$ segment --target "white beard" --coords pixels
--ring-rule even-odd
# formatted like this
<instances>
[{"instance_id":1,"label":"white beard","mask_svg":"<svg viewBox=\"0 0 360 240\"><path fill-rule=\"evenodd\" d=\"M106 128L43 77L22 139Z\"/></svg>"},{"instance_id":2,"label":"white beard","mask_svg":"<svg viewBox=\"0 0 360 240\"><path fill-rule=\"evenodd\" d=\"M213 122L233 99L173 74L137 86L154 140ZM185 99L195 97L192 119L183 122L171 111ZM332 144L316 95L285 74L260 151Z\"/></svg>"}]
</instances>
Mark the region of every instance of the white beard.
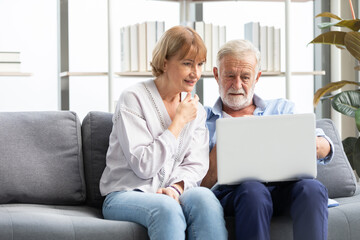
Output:
<instances>
[{"instance_id":1,"label":"white beard","mask_svg":"<svg viewBox=\"0 0 360 240\"><path fill-rule=\"evenodd\" d=\"M250 105L251 105L254 93L255 85L255 84L250 88L248 93L245 93L244 89L236 90L230 87L226 93L221 84L219 84L219 90L220 96L224 105L236 111L244 108ZM233 94L244 94L242 95L228 95L232 93Z\"/></svg>"}]
</instances>

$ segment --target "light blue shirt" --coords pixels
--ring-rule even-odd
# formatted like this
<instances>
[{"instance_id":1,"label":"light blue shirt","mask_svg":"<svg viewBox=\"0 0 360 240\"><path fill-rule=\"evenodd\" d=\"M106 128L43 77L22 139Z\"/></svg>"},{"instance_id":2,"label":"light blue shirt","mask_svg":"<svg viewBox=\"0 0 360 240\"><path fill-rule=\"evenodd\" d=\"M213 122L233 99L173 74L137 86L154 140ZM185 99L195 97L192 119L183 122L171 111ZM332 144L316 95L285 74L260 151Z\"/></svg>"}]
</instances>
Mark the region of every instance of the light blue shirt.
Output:
<instances>
[{"instance_id":1,"label":"light blue shirt","mask_svg":"<svg viewBox=\"0 0 360 240\"><path fill-rule=\"evenodd\" d=\"M295 107L294 103L288 100L282 98L270 100L264 100L255 94L254 93L253 102L256 107L253 114L257 116L270 115L293 114L295 113ZM222 105L222 101L220 96L213 107L214 108L205 107L207 114L207 119L206 124L209 131L209 146L210 152L216 143L216 120L223 117ZM326 136L322 129L316 127L316 135L323 137L330 143L331 149L330 153L324 158L318 159L318 163L325 164L331 161L334 154L334 147L331 139Z\"/></svg>"}]
</instances>

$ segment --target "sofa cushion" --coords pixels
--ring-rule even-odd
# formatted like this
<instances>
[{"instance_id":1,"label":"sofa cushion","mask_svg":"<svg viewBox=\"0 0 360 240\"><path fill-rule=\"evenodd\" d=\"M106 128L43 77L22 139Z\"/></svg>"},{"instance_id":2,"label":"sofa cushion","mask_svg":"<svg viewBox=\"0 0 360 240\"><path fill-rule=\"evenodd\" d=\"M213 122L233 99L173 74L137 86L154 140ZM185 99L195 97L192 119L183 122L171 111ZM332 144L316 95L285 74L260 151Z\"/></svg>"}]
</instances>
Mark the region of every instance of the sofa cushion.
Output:
<instances>
[{"instance_id":1,"label":"sofa cushion","mask_svg":"<svg viewBox=\"0 0 360 240\"><path fill-rule=\"evenodd\" d=\"M87 204L91 206L97 207L101 207L104 198L101 196L99 188L99 182L103 171L106 165L106 155L109 144L109 138L112 128L112 113L100 112L92 111L94 112L89 112L83 120L82 125L82 134L83 146L84 160L85 174L87 190Z\"/></svg>"},{"instance_id":2,"label":"sofa cushion","mask_svg":"<svg viewBox=\"0 0 360 240\"><path fill-rule=\"evenodd\" d=\"M120 240L128 240L149 239L146 228L136 223L124 221L115 221L102 219L101 210L83 205L79 206L38 205L28 204L0 204L0 240L7 240L23 239L30 240Z\"/></svg>"},{"instance_id":3,"label":"sofa cushion","mask_svg":"<svg viewBox=\"0 0 360 240\"><path fill-rule=\"evenodd\" d=\"M80 121L75 113L66 111L51 111L47 112L0 112L0 203L13 203L76 204L85 202L85 183L84 179L81 140L81 134Z\"/></svg>"},{"instance_id":4,"label":"sofa cushion","mask_svg":"<svg viewBox=\"0 0 360 240\"><path fill-rule=\"evenodd\" d=\"M356 179L353 171L345 153L343 147L339 134L333 123L330 119L321 119L316 122L317 127L323 129L325 133L333 142L335 150L334 156L332 160L329 164L323 165L318 165L318 170L317 179L323 183L327 187L329 196L331 198L346 197L354 195L356 188Z\"/></svg>"}]
</instances>

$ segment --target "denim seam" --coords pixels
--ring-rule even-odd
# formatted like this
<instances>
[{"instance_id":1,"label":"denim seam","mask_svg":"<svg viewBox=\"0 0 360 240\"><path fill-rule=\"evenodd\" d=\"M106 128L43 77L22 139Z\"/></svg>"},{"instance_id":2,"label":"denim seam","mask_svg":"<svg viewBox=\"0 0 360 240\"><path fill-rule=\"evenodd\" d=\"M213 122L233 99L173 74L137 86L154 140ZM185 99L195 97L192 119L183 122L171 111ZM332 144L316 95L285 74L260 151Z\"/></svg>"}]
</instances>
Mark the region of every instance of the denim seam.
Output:
<instances>
[{"instance_id":1,"label":"denim seam","mask_svg":"<svg viewBox=\"0 0 360 240\"><path fill-rule=\"evenodd\" d=\"M194 219L191 213L189 213L188 219L186 219L187 227L187 229L191 231L193 235L194 239L197 239L196 232L192 225L190 227L188 223L188 222L192 222L189 220L193 220ZM186 212L191 212L187 210L189 210L187 206L182 205L186 210Z\"/></svg>"}]
</instances>

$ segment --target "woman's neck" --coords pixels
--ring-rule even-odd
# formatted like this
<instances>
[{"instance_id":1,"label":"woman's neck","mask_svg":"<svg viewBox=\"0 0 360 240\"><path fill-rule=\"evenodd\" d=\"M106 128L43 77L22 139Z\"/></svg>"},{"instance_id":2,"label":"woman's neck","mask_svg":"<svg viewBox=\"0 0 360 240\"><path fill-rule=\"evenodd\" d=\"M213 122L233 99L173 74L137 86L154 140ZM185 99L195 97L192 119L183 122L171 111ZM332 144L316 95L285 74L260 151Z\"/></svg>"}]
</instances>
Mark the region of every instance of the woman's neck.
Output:
<instances>
[{"instance_id":1,"label":"woman's neck","mask_svg":"<svg viewBox=\"0 0 360 240\"><path fill-rule=\"evenodd\" d=\"M170 103L173 102L179 102L180 100L180 92L174 91L172 90L172 86L168 83L169 81L162 76L160 76L154 80L155 84L162 99L162 100Z\"/></svg>"}]
</instances>

